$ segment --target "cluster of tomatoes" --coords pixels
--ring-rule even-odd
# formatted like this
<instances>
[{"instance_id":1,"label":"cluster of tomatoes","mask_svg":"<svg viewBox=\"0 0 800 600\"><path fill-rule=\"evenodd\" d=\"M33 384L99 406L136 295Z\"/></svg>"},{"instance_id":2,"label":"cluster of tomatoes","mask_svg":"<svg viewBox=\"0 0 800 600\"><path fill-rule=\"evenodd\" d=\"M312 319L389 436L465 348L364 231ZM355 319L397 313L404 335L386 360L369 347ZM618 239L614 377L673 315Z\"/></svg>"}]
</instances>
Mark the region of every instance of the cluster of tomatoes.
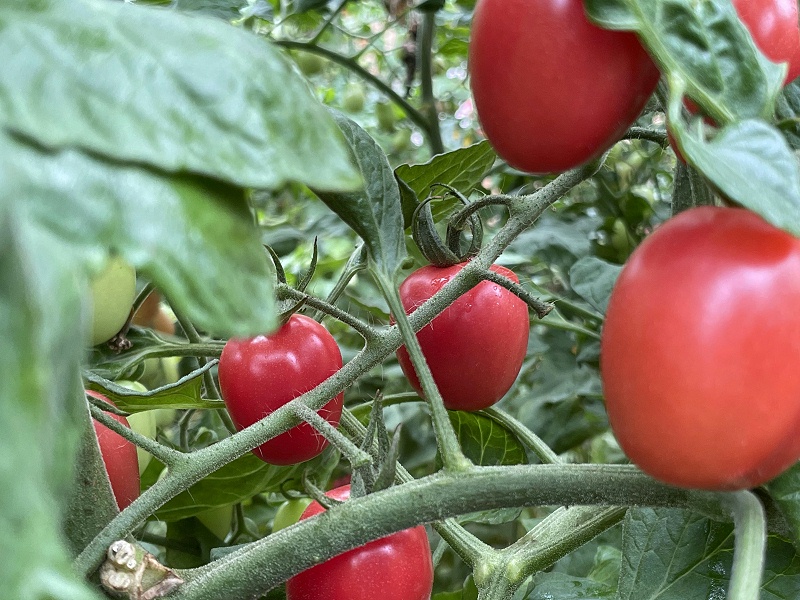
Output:
<instances>
[{"instance_id":1,"label":"cluster of tomatoes","mask_svg":"<svg viewBox=\"0 0 800 600\"><path fill-rule=\"evenodd\" d=\"M611 425L627 455L646 472L666 482L689 488L740 489L758 485L780 473L800 457L800 378L795 374L800 360L800 241L743 209L705 207L689 210L664 224L638 247L624 268L612 295L602 336L601 372ZM581 1L478 0L469 48L471 86L485 135L508 164L528 172L561 172L595 158L620 138L652 95L660 73L634 34L605 31L588 22ZM528 347L529 319L526 303L498 283L483 281L459 298L418 333L419 342L447 409L475 411L494 405L508 392L520 371ZM335 340L322 324L295 313L273 334L227 341L219 361L219 382L226 407L239 430L250 426L321 383L342 368L342 355ZM434 576L425 528L417 526L353 550L293 577L286 586L289 600L321 597L366 598L378 587L389 599L422 600L429 597ZM800 72L800 33L795 0L765 0L758 2L733 2L757 43L772 60L788 62L791 79ZM97 423L95 427L117 504L123 509L139 495L136 447ZM328 441L310 424L302 423L252 450L262 460L278 465L297 464L319 455ZM449 267L424 267L411 274L399 288L403 305L410 314L436 293L464 267L460 263ZM114 295L134 296L135 275L114 264ZM94 343L107 339L123 326L129 314L123 310L107 324L95 324ZM336 428L342 412L343 393L337 394L317 413ZM412 387L422 396L421 385L404 347L396 355ZM325 510L314 501L299 516L302 520ZM349 485L328 492L337 501L349 498ZM518 283L513 272L495 265L492 270Z\"/></svg>"},{"instance_id":2,"label":"cluster of tomatoes","mask_svg":"<svg viewBox=\"0 0 800 600\"><path fill-rule=\"evenodd\" d=\"M613 291L602 336L601 371L610 423L625 453L646 472L668 483L689 488L740 489L756 486L779 474L800 458L800 380L795 371L800 358L800 322L795 309L800 298L800 241L743 209L706 207L689 210L664 224L631 255ZM553 172L575 167L603 153L631 125L654 90L660 73L634 34L601 30L587 21L581 1L479 0L475 11L469 55L472 91L483 129L497 151L509 164L529 172ZM759 48L774 62L788 63L786 83L800 75L800 33L796 0L733 0L734 7Z\"/></svg>"}]
</instances>

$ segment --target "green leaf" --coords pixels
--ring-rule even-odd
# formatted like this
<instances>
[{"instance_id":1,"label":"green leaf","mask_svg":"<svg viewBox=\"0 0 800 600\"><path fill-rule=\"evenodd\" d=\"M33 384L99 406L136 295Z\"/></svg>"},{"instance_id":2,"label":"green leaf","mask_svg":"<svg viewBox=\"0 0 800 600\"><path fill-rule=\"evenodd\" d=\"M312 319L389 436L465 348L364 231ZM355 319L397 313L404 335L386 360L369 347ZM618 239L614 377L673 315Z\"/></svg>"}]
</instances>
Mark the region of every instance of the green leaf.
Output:
<instances>
[{"instance_id":1,"label":"green leaf","mask_svg":"<svg viewBox=\"0 0 800 600\"><path fill-rule=\"evenodd\" d=\"M288 181L298 181L323 189L351 189L359 183L347 160L346 149L333 121L280 52L264 40L215 19L189 16L174 11L101 0L40 0L36 2L4 2L0 10L0 125L50 148L75 147L119 161L147 164L166 171L200 173L244 186L274 188Z\"/></svg>"},{"instance_id":2,"label":"green leaf","mask_svg":"<svg viewBox=\"0 0 800 600\"><path fill-rule=\"evenodd\" d=\"M413 213L420 200L427 198L431 191L431 185L438 183L448 184L466 195L481 181L496 159L496 154L488 142L483 141L471 146L435 156L428 162L418 165L401 165L395 169L395 176L407 185L413 194L403 193L403 206L404 226L409 228ZM442 214L448 207L441 207L433 212L435 216ZM451 200L450 209L456 200Z\"/></svg>"},{"instance_id":3,"label":"green leaf","mask_svg":"<svg viewBox=\"0 0 800 600\"><path fill-rule=\"evenodd\" d=\"M132 413L140 412L154 409L220 409L225 407L224 402L217 400L209 400L201 397L203 382L202 377L204 373L215 367L218 361L211 361L204 366L188 374L177 382L146 392L138 392L116 384L90 372L85 372L85 377L88 381L87 389L95 390L105 395L121 410Z\"/></svg>"},{"instance_id":4,"label":"green leaf","mask_svg":"<svg viewBox=\"0 0 800 600\"><path fill-rule=\"evenodd\" d=\"M601 314L605 314L612 289L621 270L621 266L612 264L595 257L583 257L574 264L569 272L570 284L573 290Z\"/></svg>"},{"instance_id":5,"label":"green leaf","mask_svg":"<svg viewBox=\"0 0 800 600\"><path fill-rule=\"evenodd\" d=\"M536 574L533 580L532 592L525 596L525 600L550 600L554 599L563 600L613 600L617 597L614 587L591 579L572 576L558 572L543 572Z\"/></svg>"},{"instance_id":6,"label":"green leaf","mask_svg":"<svg viewBox=\"0 0 800 600\"><path fill-rule=\"evenodd\" d=\"M221 468L166 503L155 513L157 518L167 521L174 521L197 515L210 509L242 502L259 493L279 490L283 482L290 478L297 477L308 464L285 466L268 465L250 452Z\"/></svg>"},{"instance_id":7,"label":"green leaf","mask_svg":"<svg viewBox=\"0 0 800 600\"><path fill-rule=\"evenodd\" d=\"M789 525L793 533L793 541L796 547L800 550L800 463L798 463L778 477L769 482L766 486L770 495Z\"/></svg>"},{"instance_id":8,"label":"green leaf","mask_svg":"<svg viewBox=\"0 0 800 600\"><path fill-rule=\"evenodd\" d=\"M460 411L448 411L449 418L464 453L474 464L484 466L527 464L527 454L524 446L514 434L490 417L479 413ZM519 516L520 509L512 508L502 509L469 514L460 518L460 522L475 522L497 524L513 521Z\"/></svg>"},{"instance_id":9,"label":"green leaf","mask_svg":"<svg viewBox=\"0 0 800 600\"><path fill-rule=\"evenodd\" d=\"M261 245L241 190L208 179L183 175L169 177L141 166L106 163L75 150L45 152L0 132L0 196L20 202L26 216L44 235L63 241L74 258L97 270L104 261L110 245L158 287L177 310L183 312L201 329L215 334L245 336L272 330L276 324L272 267Z\"/></svg>"},{"instance_id":10,"label":"green leaf","mask_svg":"<svg viewBox=\"0 0 800 600\"><path fill-rule=\"evenodd\" d=\"M461 411L448 411L449 418L465 454L474 464L484 466L515 465L528 463L524 445L512 433L489 416L478 413Z\"/></svg>"},{"instance_id":11,"label":"green leaf","mask_svg":"<svg viewBox=\"0 0 800 600\"><path fill-rule=\"evenodd\" d=\"M689 511L677 509L657 509L631 508L624 521L623 558L619 584L619 600L657 599L662 600L706 600L725 597L729 578L733 551L733 525L714 522ZM790 543L771 535L768 542L761 600L789 600L800 596L800 558Z\"/></svg>"},{"instance_id":12,"label":"green leaf","mask_svg":"<svg viewBox=\"0 0 800 600\"><path fill-rule=\"evenodd\" d=\"M783 93L779 96L776 108L777 125L785 136L792 149L796 150L800 149L800 79L798 79L783 88Z\"/></svg>"},{"instance_id":13,"label":"green leaf","mask_svg":"<svg viewBox=\"0 0 800 600\"><path fill-rule=\"evenodd\" d=\"M670 83L680 79L685 86L685 94L697 102L719 125L745 118L761 117L768 118L773 114L777 96L782 86L786 68L770 62L757 48L729 0L662 0L655 2L648 0L585 0L586 12L594 22L607 29L635 31Z\"/></svg>"},{"instance_id":14,"label":"green leaf","mask_svg":"<svg viewBox=\"0 0 800 600\"><path fill-rule=\"evenodd\" d=\"M383 273L391 276L406 255L400 192L387 159L380 147L360 126L340 113L331 111L350 147L352 161L356 164L365 186L359 191L347 193L329 192L315 189L315 193L363 239L371 258Z\"/></svg>"},{"instance_id":15,"label":"green leaf","mask_svg":"<svg viewBox=\"0 0 800 600\"><path fill-rule=\"evenodd\" d=\"M78 374L82 351L81 273L69 262L69 252L55 240L50 239L27 222L20 205L12 195L0 193L0 336L4 342L0 346L0 418L4 431L0 441L0 547L4 557L0 571L4 597L22 600L88 600L98 598L73 572L62 532L62 500L70 495L73 479L74 457L87 416Z\"/></svg>"},{"instance_id":16,"label":"green leaf","mask_svg":"<svg viewBox=\"0 0 800 600\"><path fill-rule=\"evenodd\" d=\"M785 139L775 128L762 121L749 119L723 128L712 140L705 142L700 135L690 134L682 122L673 122L673 132L684 155L693 164L728 198L757 213L774 225L796 235L800 235L800 175L797 160Z\"/></svg>"}]
</instances>

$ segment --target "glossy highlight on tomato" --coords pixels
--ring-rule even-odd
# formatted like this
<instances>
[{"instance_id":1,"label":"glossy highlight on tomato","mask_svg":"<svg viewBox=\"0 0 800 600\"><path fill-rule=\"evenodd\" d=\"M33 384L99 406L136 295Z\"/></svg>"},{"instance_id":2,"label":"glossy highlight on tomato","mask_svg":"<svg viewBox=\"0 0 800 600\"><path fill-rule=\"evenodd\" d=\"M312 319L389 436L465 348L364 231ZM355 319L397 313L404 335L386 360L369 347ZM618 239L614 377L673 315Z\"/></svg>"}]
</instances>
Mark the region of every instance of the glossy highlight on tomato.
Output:
<instances>
[{"instance_id":1,"label":"glossy highlight on tomato","mask_svg":"<svg viewBox=\"0 0 800 600\"><path fill-rule=\"evenodd\" d=\"M222 396L233 421L240 430L255 423L295 398L312 389L342 368L341 352L333 336L320 324L307 316L294 314L279 330L269 335L262 335L246 339L232 339L227 342L221 355L218 370ZM278 465L297 464L319 455L327 445L327 440L307 423L301 423L253 450L254 454L266 462ZM338 426L343 404L343 393L339 393L317 413L333 425Z\"/></svg>"},{"instance_id":2,"label":"glossy highlight on tomato","mask_svg":"<svg viewBox=\"0 0 800 600\"><path fill-rule=\"evenodd\" d=\"M733 0L733 4L740 18L751 34L756 45L771 61L779 63L786 62L789 68L784 83L792 82L800 73L800 26L798 22L798 7L797 0Z\"/></svg>"},{"instance_id":3,"label":"glossy highlight on tomato","mask_svg":"<svg viewBox=\"0 0 800 600\"><path fill-rule=\"evenodd\" d=\"M737 208L699 207L683 212L662 225L631 254L612 292L601 339L601 373L607 409L613 431L628 457L649 475L675 486L714 490L734 490L754 487L778 475L800 458L800 286L800 240L771 225L752 212Z\"/></svg>"},{"instance_id":4,"label":"glossy highlight on tomato","mask_svg":"<svg viewBox=\"0 0 800 600\"><path fill-rule=\"evenodd\" d=\"M140 496L140 482L139 465L136 446L115 432L93 419L92 421L99 445L101 454L115 499L120 510L124 509ZM91 390L86 390L86 393L109 404L114 405L106 396ZM130 428L129 423L125 417L108 413L110 417Z\"/></svg>"},{"instance_id":5,"label":"glossy highlight on tomato","mask_svg":"<svg viewBox=\"0 0 800 600\"><path fill-rule=\"evenodd\" d=\"M510 291L493 282L483 281L455 301L416 335L447 409L473 411L489 407L499 401L511 387L519 373L526 354L530 327L527 305ZM425 266L410 274L400 286L400 296L407 313L411 313L437 292L465 266L466 262L448 267ZM397 357L404 373L417 393L422 395L422 388L407 351L404 345L397 352ZM491 270L519 283L517 276L505 267L493 265Z\"/></svg>"},{"instance_id":6,"label":"glossy highlight on tomato","mask_svg":"<svg viewBox=\"0 0 800 600\"><path fill-rule=\"evenodd\" d=\"M417 526L379 539L334 557L289 579L286 585L287 600L426 600L430 599L433 581L433 568L430 547L424 526ZM346 485L327 492L327 496L343 502L349 498L350 486ZM325 510L316 500L301 514L301 520L314 516Z\"/></svg>"},{"instance_id":7,"label":"glossy highlight on tomato","mask_svg":"<svg viewBox=\"0 0 800 600\"><path fill-rule=\"evenodd\" d=\"M633 33L604 30L590 23L585 14L582 0L478 0L472 22L468 61L472 94L483 131L497 153L513 167L532 173L560 172L580 165L598 156L620 139L642 110L654 90L661 74Z\"/></svg>"}]
</instances>

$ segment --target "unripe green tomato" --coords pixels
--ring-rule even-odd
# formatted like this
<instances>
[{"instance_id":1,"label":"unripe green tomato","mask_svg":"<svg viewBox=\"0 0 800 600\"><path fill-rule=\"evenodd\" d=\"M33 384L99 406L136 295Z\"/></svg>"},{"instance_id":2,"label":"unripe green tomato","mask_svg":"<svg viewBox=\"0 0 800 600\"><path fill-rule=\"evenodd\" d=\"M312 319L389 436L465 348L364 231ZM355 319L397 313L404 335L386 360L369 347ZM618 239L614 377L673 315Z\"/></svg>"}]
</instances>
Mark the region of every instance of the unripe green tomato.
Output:
<instances>
[{"instance_id":1,"label":"unripe green tomato","mask_svg":"<svg viewBox=\"0 0 800 600\"><path fill-rule=\"evenodd\" d=\"M151 389L154 389L168 384L177 382L180 378L178 366L182 357L164 357L162 358L149 358L144 360L144 371L141 376L142 382Z\"/></svg>"},{"instance_id":2,"label":"unripe green tomato","mask_svg":"<svg viewBox=\"0 0 800 600\"><path fill-rule=\"evenodd\" d=\"M300 517L305 509L311 504L312 498L295 498L284 502L278 509L273 520L273 525L272 529L273 533L290 526L299 521Z\"/></svg>"},{"instance_id":3,"label":"unripe green tomato","mask_svg":"<svg viewBox=\"0 0 800 600\"><path fill-rule=\"evenodd\" d=\"M342 103L343 108L350 113L357 113L363 110L365 102L365 96L363 88L358 84L348 84L344 91Z\"/></svg>"},{"instance_id":4,"label":"unripe green tomato","mask_svg":"<svg viewBox=\"0 0 800 600\"><path fill-rule=\"evenodd\" d=\"M614 249L621 254L626 254L630 252L631 246L625 223L620 219L616 219L612 227L611 238L611 243Z\"/></svg>"},{"instance_id":5,"label":"unripe green tomato","mask_svg":"<svg viewBox=\"0 0 800 600\"><path fill-rule=\"evenodd\" d=\"M91 283L91 291L93 315L91 344L95 345L108 341L123 328L128 318L136 295L136 274L134 268L119 257L114 257L109 260L104 269Z\"/></svg>"},{"instance_id":6,"label":"unripe green tomato","mask_svg":"<svg viewBox=\"0 0 800 600\"><path fill-rule=\"evenodd\" d=\"M233 505L225 505L208 510L197 515L198 520L215 535L220 539L224 541L231 529L231 525L233 513Z\"/></svg>"},{"instance_id":7,"label":"unripe green tomato","mask_svg":"<svg viewBox=\"0 0 800 600\"><path fill-rule=\"evenodd\" d=\"M301 72L307 76L313 75L321 72L325 64L325 59L316 54L305 52L298 52L292 56Z\"/></svg>"},{"instance_id":8,"label":"unripe green tomato","mask_svg":"<svg viewBox=\"0 0 800 600\"><path fill-rule=\"evenodd\" d=\"M396 153L401 152L409 148L411 141L411 131L407 129L399 129L392 137L392 151Z\"/></svg>"},{"instance_id":9,"label":"unripe green tomato","mask_svg":"<svg viewBox=\"0 0 800 600\"><path fill-rule=\"evenodd\" d=\"M376 104L376 115L379 128L388 133L393 132L395 129L396 117L393 106L389 103L385 102L380 102Z\"/></svg>"}]
</instances>

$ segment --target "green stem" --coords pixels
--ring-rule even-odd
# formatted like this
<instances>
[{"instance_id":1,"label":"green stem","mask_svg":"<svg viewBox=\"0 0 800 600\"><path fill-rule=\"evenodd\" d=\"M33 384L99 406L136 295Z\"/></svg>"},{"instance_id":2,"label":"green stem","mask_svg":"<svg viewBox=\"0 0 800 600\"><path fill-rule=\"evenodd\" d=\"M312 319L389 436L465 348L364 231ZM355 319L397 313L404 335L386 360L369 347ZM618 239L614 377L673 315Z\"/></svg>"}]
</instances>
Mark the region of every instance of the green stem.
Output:
<instances>
[{"instance_id":1,"label":"green stem","mask_svg":"<svg viewBox=\"0 0 800 600\"><path fill-rule=\"evenodd\" d=\"M537 298L521 285L502 275L490 269L487 269L482 272L481 277L486 280L497 284L510 291L524 301L535 313L540 320L552 311L554 305L543 302Z\"/></svg>"},{"instance_id":2,"label":"green stem","mask_svg":"<svg viewBox=\"0 0 800 600\"><path fill-rule=\"evenodd\" d=\"M763 574L766 546L767 529L766 518L763 506L754 493L747 491L741 491L728 494L721 494L723 505L729 509L734 521L735 533L735 543L730 585L727 600L758 600Z\"/></svg>"},{"instance_id":3,"label":"green stem","mask_svg":"<svg viewBox=\"0 0 800 600\"><path fill-rule=\"evenodd\" d=\"M517 437L520 442L534 452L543 464L559 464L563 462L560 458L540 437L535 434L527 427L509 414L496 408L492 407L483 411L494 420L513 433Z\"/></svg>"},{"instance_id":4,"label":"green stem","mask_svg":"<svg viewBox=\"0 0 800 600\"><path fill-rule=\"evenodd\" d=\"M335 447L341 452L350 463L353 469L363 466L372 462L371 455L362 450L354 444L329 422L307 406L303 404L297 403L292 406L293 411L296 416L309 424L320 433Z\"/></svg>"},{"instance_id":5,"label":"green stem","mask_svg":"<svg viewBox=\"0 0 800 600\"><path fill-rule=\"evenodd\" d=\"M425 115L428 123L427 131L430 145L433 154L440 154L444 152L444 148L439 125L438 111L433 90L432 67L432 47L435 34L435 12L425 11L422 18L422 29L417 48L417 61L420 71L422 106L422 111Z\"/></svg>"},{"instance_id":6,"label":"green stem","mask_svg":"<svg viewBox=\"0 0 800 600\"><path fill-rule=\"evenodd\" d=\"M320 299L295 289L287 285L279 285L277 291L278 300L282 299L303 300L306 305L328 315L333 317L349 326L360 334L367 342L378 339L378 332L375 328L333 305Z\"/></svg>"},{"instance_id":7,"label":"green stem","mask_svg":"<svg viewBox=\"0 0 800 600\"><path fill-rule=\"evenodd\" d=\"M421 385L423 393L431 412L432 421L439 451L445 470L459 471L471 469L472 464L463 453L443 402L414 330L411 325L396 288L388 282L386 276L376 271L373 277L382 292L396 321L413 366Z\"/></svg>"},{"instance_id":8,"label":"green stem","mask_svg":"<svg viewBox=\"0 0 800 600\"><path fill-rule=\"evenodd\" d=\"M426 137L433 153L436 153L437 144L436 139L438 135L438 122L434 129L426 116L416 109L405 99L397 93L387 84L364 68L360 66L356 60L341 55L336 52L316 45L288 40L275 40L274 43L285 48L304 51L321 55L329 60L345 67L377 89L394 103L400 106L410 120L422 130Z\"/></svg>"},{"instance_id":9,"label":"green stem","mask_svg":"<svg viewBox=\"0 0 800 600\"><path fill-rule=\"evenodd\" d=\"M307 519L236 551L206 566L181 572L187 582L171 596L172 600L207 598L226 600L258 596L295 574L315 564L372 540L427 522L438 521L457 514L513 506L534 506L559 504L636 504L660 506L698 507L709 510L713 517L719 518L721 513L713 493L683 490L658 483L632 467L612 465L525 465L501 467L478 467L467 473L454 474L443 472L351 500L328 510L324 519Z\"/></svg>"},{"instance_id":10,"label":"green stem","mask_svg":"<svg viewBox=\"0 0 800 600\"><path fill-rule=\"evenodd\" d=\"M135 431L114 419L102 410L93 404L89 404L90 413L94 419L109 429L117 433L124 438L147 452L161 462L168 466L174 466L184 460L184 453L169 448Z\"/></svg>"}]
</instances>

